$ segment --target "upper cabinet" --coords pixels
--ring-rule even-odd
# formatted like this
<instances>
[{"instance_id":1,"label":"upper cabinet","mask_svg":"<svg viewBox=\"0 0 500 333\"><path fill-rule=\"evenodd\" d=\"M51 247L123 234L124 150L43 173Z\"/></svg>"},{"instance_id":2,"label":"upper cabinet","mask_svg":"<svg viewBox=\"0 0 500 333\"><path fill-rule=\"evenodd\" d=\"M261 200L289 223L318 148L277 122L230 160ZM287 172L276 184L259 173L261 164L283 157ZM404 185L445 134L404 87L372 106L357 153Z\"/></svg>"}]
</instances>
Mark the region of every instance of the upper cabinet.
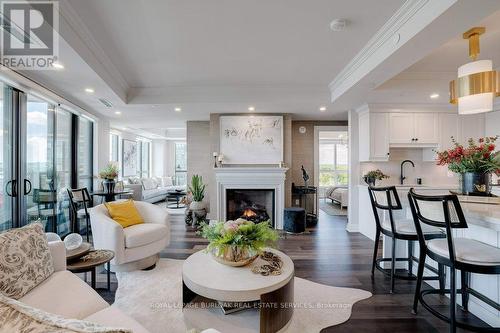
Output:
<instances>
[{"instance_id":1,"label":"upper cabinet","mask_svg":"<svg viewBox=\"0 0 500 333\"><path fill-rule=\"evenodd\" d=\"M435 149L442 150L453 148L452 136L460 143L466 145L469 138L477 139L485 135L485 114L467 115L458 115L457 113L439 112L371 112L367 107L359 112L359 149L360 161L389 161L389 148L422 148L424 161L434 161L436 157Z\"/></svg>"},{"instance_id":2,"label":"upper cabinet","mask_svg":"<svg viewBox=\"0 0 500 333\"><path fill-rule=\"evenodd\" d=\"M390 129L389 142L391 146L404 147L427 145L437 145L439 140L438 135L438 119L437 114L433 113L389 113L390 123Z\"/></svg>"},{"instance_id":3,"label":"upper cabinet","mask_svg":"<svg viewBox=\"0 0 500 333\"><path fill-rule=\"evenodd\" d=\"M414 117L413 113L390 113L389 116L390 122L389 143L402 144L413 143L415 138L414 133Z\"/></svg>"},{"instance_id":4,"label":"upper cabinet","mask_svg":"<svg viewBox=\"0 0 500 333\"><path fill-rule=\"evenodd\" d=\"M389 157L389 113L375 113L365 112L359 114L359 157L360 161L387 161Z\"/></svg>"}]
</instances>

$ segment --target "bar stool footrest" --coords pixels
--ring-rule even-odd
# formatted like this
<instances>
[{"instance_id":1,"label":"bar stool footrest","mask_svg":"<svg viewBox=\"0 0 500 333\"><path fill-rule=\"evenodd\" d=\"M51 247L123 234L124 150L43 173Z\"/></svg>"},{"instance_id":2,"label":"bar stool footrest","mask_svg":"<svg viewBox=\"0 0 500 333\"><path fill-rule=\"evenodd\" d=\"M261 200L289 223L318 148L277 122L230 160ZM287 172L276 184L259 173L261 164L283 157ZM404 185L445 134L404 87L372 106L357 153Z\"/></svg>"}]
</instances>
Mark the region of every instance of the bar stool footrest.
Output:
<instances>
[{"instance_id":1,"label":"bar stool footrest","mask_svg":"<svg viewBox=\"0 0 500 333\"><path fill-rule=\"evenodd\" d=\"M376 260L375 268L390 278L391 274L390 269L386 269L381 267L380 264L382 262L392 262L392 258L380 258ZM408 274L404 275L399 274L395 273L393 277L404 280L417 280L417 276L412 274L411 272L408 272ZM423 280L439 280L439 276L425 276L424 275ZM396 263L397 262L408 262L409 258L395 258ZM437 273L433 267L431 267L426 264L425 267L430 269L434 272ZM410 258L414 261L418 262L415 257Z\"/></svg>"},{"instance_id":2,"label":"bar stool footrest","mask_svg":"<svg viewBox=\"0 0 500 333\"><path fill-rule=\"evenodd\" d=\"M438 318L448 323L450 323L449 317L441 313L433 308L425 301L424 296L428 295L445 294L449 294L451 293L450 289L446 289L442 290L438 289L430 289L421 291L419 297L419 301L425 309ZM468 324L462 321L456 320L456 326L461 328L476 332L500 332L500 328L490 327L480 327ZM470 294L475 296L478 295L485 296L469 288L466 291ZM455 294L462 294L462 289L457 289ZM499 307L499 305L490 300L488 301L496 304L496 307Z\"/></svg>"}]
</instances>

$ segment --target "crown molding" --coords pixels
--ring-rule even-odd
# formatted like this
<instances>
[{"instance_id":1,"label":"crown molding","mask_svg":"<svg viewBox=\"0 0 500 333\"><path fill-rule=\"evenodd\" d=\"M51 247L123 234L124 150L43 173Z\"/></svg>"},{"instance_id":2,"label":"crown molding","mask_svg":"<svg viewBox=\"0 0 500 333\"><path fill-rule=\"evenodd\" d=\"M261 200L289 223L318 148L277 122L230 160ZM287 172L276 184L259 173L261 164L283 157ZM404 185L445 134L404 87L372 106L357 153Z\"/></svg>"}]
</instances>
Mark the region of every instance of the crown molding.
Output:
<instances>
[{"instance_id":1,"label":"crown molding","mask_svg":"<svg viewBox=\"0 0 500 333\"><path fill-rule=\"evenodd\" d=\"M329 85L331 93L331 101L334 102L367 74L377 67L382 62L435 19L453 5L458 0L443 0L439 1L423 0L407 0L396 12L368 42L361 50L334 79Z\"/></svg>"},{"instance_id":2,"label":"crown molding","mask_svg":"<svg viewBox=\"0 0 500 333\"><path fill-rule=\"evenodd\" d=\"M122 102L127 103L127 94L129 85L116 67L111 59L95 39L83 21L78 13L68 1L60 1L59 10L61 19L59 32L61 36L79 55L92 69L110 88Z\"/></svg>"}]
</instances>

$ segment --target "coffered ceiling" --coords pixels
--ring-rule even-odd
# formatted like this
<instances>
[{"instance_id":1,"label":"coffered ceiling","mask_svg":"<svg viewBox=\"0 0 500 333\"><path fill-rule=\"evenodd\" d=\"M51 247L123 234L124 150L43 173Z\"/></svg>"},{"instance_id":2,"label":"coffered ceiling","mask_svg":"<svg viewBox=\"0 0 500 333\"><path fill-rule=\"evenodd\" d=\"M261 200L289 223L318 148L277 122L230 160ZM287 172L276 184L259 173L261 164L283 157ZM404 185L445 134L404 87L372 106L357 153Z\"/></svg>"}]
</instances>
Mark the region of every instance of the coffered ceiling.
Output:
<instances>
[{"instance_id":1,"label":"coffered ceiling","mask_svg":"<svg viewBox=\"0 0 500 333\"><path fill-rule=\"evenodd\" d=\"M180 126L187 120L207 120L211 112L247 112L249 105L254 106L257 112L279 112L291 113L298 119L346 119L345 112L336 114L329 104L328 83L405 1L403 0L315 0L311 1L295 0L210 0L179 1L175 0L61 0L60 4L61 18L60 33L64 40L61 59L65 66L64 71L54 72L50 71L26 74L49 85L85 106L107 115L117 126L158 127ZM346 18L349 22L344 32L331 32L329 25L334 18ZM105 109L98 100L101 96L114 104L113 110ZM89 85L95 87L95 94L89 95L82 90ZM328 106L325 112L318 111L321 105ZM174 112L175 107L182 107L182 112ZM123 112L119 116L114 114L115 109Z\"/></svg>"}]
</instances>

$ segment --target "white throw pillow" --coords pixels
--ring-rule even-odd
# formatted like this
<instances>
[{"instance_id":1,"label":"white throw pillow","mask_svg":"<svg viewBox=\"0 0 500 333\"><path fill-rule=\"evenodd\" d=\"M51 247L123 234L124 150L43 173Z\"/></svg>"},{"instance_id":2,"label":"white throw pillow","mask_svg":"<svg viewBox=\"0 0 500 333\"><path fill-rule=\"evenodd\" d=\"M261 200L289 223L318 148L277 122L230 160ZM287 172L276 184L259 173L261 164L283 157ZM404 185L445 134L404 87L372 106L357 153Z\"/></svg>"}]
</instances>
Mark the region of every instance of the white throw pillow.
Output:
<instances>
[{"instance_id":1,"label":"white throw pillow","mask_svg":"<svg viewBox=\"0 0 500 333\"><path fill-rule=\"evenodd\" d=\"M163 177L162 180L162 186L165 187L173 186L173 182L172 177Z\"/></svg>"},{"instance_id":2,"label":"white throw pillow","mask_svg":"<svg viewBox=\"0 0 500 333\"><path fill-rule=\"evenodd\" d=\"M154 179L150 178L144 178L140 181L142 181L142 183L144 190L150 190L155 189L159 186L158 185Z\"/></svg>"},{"instance_id":3,"label":"white throw pillow","mask_svg":"<svg viewBox=\"0 0 500 333\"><path fill-rule=\"evenodd\" d=\"M136 184L136 185L141 183L141 182L139 177L129 177L128 179L128 183L131 184Z\"/></svg>"},{"instance_id":4,"label":"white throw pillow","mask_svg":"<svg viewBox=\"0 0 500 333\"><path fill-rule=\"evenodd\" d=\"M108 328L92 322L74 319L67 319L60 316L48 313L15 300L4 296L0 294L0 318L9 319L0 321L0 332L47 332L70 333L78 332L79 333L133 333L129 330L120 328Z\"/></svg>"},{"instance_id":5,"label":"white throw pillow","mask_svg":"<svg viewBox=\"0 0 500 333\"><path fill-rule=\"evenodd\" d=\"M20 228L12 229L0 234L0 294L10 297L14 299L18 299L22 297L49 277L54 271L53 262L47 239L44 233L43 227L41 223L34 223Z\"/></svg>"}]
</instances>

